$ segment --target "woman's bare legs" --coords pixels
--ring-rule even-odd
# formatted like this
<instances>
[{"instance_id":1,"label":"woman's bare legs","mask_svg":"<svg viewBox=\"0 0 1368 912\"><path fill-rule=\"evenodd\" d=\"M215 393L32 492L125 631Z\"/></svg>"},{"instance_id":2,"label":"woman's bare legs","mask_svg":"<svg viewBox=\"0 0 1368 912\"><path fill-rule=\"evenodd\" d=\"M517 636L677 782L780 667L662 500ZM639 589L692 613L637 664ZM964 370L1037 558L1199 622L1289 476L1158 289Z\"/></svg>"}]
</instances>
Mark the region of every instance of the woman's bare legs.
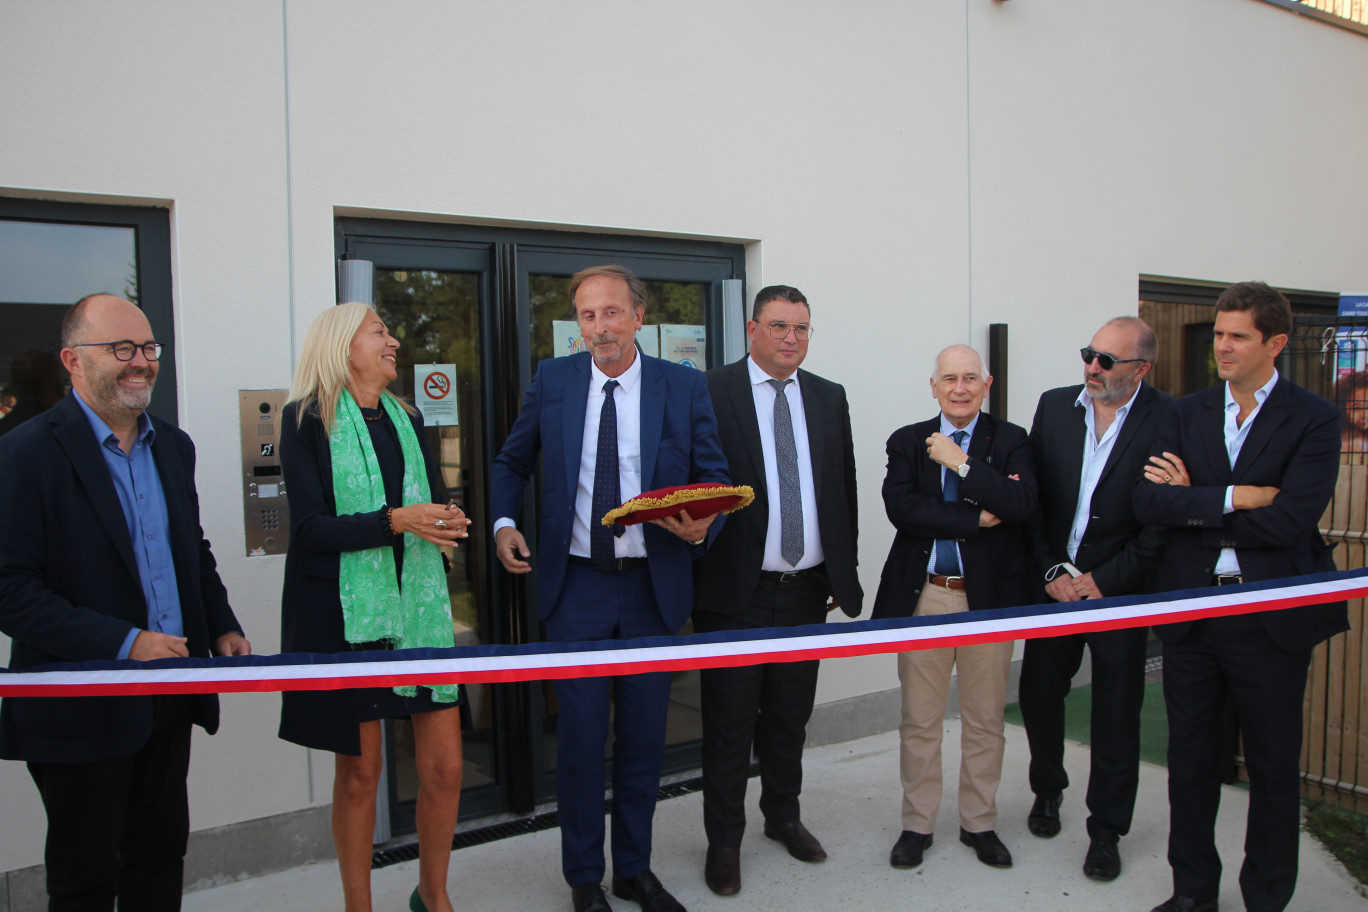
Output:
<instances>
[{"instance_id":1,"label":"woman's bare legs","mask_svg":"<svg viewBox=\"0 0 1368 912\"><path fill-rule=\"evenodd\" d=\"M447 893L447 881L453 833L457 822L463 773L463 764L460 710L453 707L414 715L412 719L415 728L416 762L420 780L416 814L420 859L418 892L429 912L453 912Z\"/></svg>"},{"instance_id":2,"label":"woman's bare legs","mask_svg":"<svg viewBox=\"0 0 1368 912\"><path fill-rule=\"evenodd\" d=\"M361 756L335 754L335 777L333 791L332 831L341 877L346 912L372 912L370 879L375 821L375 802L382 766L380 722L373 721L360 724Z\"/></svg>"}]
</instances>

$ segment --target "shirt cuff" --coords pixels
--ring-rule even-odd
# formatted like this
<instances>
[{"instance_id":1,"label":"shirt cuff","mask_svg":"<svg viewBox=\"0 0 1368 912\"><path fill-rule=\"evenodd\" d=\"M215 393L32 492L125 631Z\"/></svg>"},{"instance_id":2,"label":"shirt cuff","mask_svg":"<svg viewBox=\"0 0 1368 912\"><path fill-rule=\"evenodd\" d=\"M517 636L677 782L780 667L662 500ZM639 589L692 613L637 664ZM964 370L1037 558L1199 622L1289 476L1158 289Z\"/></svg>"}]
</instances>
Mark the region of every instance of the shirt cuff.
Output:
<instances>
[{"instance_id":1,"label":"shirt cuff","mask_svg":"<svg viewBox=\"0 0 1368 912\"><path fill-rule=\"evenodd\" d=\"M143 630L135 627L130 630L126 637L117 654L116 658L120 660L128 659L133 643L136 638Z\"/></svg>"},{"instance_id":2,"label":"shirt cuff","mask_svg":"<svg viewBox=\"0 0 1368 912\"><path fill-rule=\"evenodd\" d=\"M1235 508L1233 504L1233 486L1228 486L1226 489L1224 502L1223 513L1228 514L1234 512Z\"/></svg>"},{"instance_id":3,"label":"shirt cuff","mask_svg":"<svg viewBox=\"0 0 1368 912\"><path fill-rule=\"evenodd\" d=\"M501 529L506 528L516 528L516 524L512 519L505 517L501 517L494 522L493 529L493 534L496 536Z\"/></svg>"}]
</instances>

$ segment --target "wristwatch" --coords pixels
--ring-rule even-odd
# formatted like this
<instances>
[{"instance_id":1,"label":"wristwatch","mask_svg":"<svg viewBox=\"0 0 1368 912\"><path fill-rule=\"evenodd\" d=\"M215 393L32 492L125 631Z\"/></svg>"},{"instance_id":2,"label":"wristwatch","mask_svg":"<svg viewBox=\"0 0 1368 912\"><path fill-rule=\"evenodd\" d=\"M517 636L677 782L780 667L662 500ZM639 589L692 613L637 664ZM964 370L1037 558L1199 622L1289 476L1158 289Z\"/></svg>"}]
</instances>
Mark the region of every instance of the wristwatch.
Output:
<instances>
[{"instance_id":1,"label":"wristwatch","mask_svg":"<svg viewBox=\"0 0 1368 912\"><path fill-rule=\"evenodd\" d=\"M956 472L960 479L966 478L969 472L970 464L968 460L967 460L956 469Z\"/></svg>"},{"instance_id":2,"label":"wristwatch","mask_svg":"<svg viewBox=\"0 0 1368 912\"><path fill-rule=\"evenodd\" d=\"M695 541L688 542L689 545L694 546L698 546L703 544L706 540L706 534L705 536Z\"/></svg>"}]
</instances>

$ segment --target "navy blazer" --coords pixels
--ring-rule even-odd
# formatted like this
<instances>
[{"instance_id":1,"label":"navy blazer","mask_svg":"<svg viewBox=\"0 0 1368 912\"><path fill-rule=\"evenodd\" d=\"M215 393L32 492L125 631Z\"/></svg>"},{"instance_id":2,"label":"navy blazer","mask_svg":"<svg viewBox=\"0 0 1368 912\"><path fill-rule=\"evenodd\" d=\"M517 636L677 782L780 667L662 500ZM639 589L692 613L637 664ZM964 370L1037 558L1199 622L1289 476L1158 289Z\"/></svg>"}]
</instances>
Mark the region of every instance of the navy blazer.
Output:
<instances>
[{"instance_id":1,"label":"navy blazer","mask_svg":"<svg viewBox=\"0 0 1368 912\"><path fill-rule=\"evenodd\" d=\"M524 489L535 471L539 452L542 457L542 485L534 566L539 617L545 619L556 609L568 562L591 372L588 352L541 361L523 403L522 409L493 465L491 475L491 507L494 518L521 519ZM718 438L717 425L703 372L637 353L642 360L640 429L642 490L705 482L728 484L727 464ZM684 626L693 604L692 561L707 545L694 548L657 525L643 526L653 588L662 617L672 631ZM724 523L721 515L709 527L708 542L713 541Z\"/></svg>"},{"instance_id":2,"label":"navy blazer","mask_svg":"<svg viewBox=\"0 0 1368 912\"><path fill-rule=\"evenodd\" d=\"M770 505L759 426L747 359L709 371L707 378L733 485L750 485L756 493L753 504L730 516L713 547L695 563L695 611L726 615L740 610L748 603L759 582L769 518ZM846 614L853 618L861 614L863 595L857 572L858 507L853 442L848 404L844 387L800 369L797 373L801 390L814 482L820 538L830 588Z\"/></svg>"},{"instance_id":3,"label":"navy blazer","mask_svg":"<svg viewBox=\"0 0 1368 912\"><path fill-rule=\"evenodd\" d=\"M940 416L897 430L887 442L888 466L883 491L886 513L898 531L883 569L873 609L873 619L912 616L927 579L927 568L936 538L955 538L959 543L969 605L972 610L1001 608L1032 603L1038 595L1026 526L1037 506L1036 475L1026 430L981 411L968 450L971 468L958 487L958 502L949 503L942 500L942 467L927 456L925 440L940 429ZM979 527L980 510L987 510L1003 521L992 529Z\"/></svg>"},{"instance_id":4,"label":"navy blazer","mask_svg":"<svg viewBox=\"0 0 1368 912\"><path fill-rule=\"evenodd\" d=\"M1149 385L1142 384L1119 432L1091 498L1089 519L1074 563L1083 573L1091 572L1103 597L1151 591L1155 572L1168 535L1162 526L1144 526L1135 518L1131 493L1147 462L1156 435L1174 399ZM1039 582L1043 586L1045 572L1068 559L1067 547L1076 510L1083 467L1083 450L1087 433L1085 409L1077 404L1082 384L1044 392L1039 400L1030 435L1039 488L1040 510L1033 524L1032 540Z\"/></svg>"},{"instance_id":5,"label":"navy blazer","mask_svg":"<svg viewBox=\"0 0 1368 912\"><path fill-rule=\"evenodd\" d=\"M1191 486L1158 485L1141 477L1134 487L1135 512L1140 521L1170 527L1171 538L1159 571L1157 589L1165 591L1209 586L1221 548L1234 547L1245 580L1267 580L1335 570L1331 546L1319 533L1319 521L1336 488L1339 469L1340 413L1332 403L1280 377L1253 421L1233 470L1224 441L1224 384L1219 384L1176 401L1151 450L1154 455L1172 451L1184 461L1191 479ZM1273 641L1288 649L1305 649L1348 628L1346 602L1258 613ZM1276 486L1281 490L1270 506L1224 514L1225 489L1232 485ZM1182 640L1192 625L1187 622L1155 626L1156 635L1167 642Z\"/></svg>"},{"instance_id":6,"label":"navy blazer","mask_svg":"<svg viewBox=\"0 0 1368 912\"><path fill-rule=\"evenodd\" d=\"M0 440L0 629L13 639L10 667L17 670L51 663L114 659L130 629L147 627L147 609L124 513L89 421L72 394ZM6 698L0 706L0 758L40 762L84 762L134 754L151 734L153 716L150 696L115 697ZM150 415L155 434L152 450L167 504L170 540L185 635L191 657L209 657L213 641L227 632L241 632L200 525L193 443L183 431ZM216 695L198 695L195 721L213 734L219 721Z\"/></svg>"}]
</instances>

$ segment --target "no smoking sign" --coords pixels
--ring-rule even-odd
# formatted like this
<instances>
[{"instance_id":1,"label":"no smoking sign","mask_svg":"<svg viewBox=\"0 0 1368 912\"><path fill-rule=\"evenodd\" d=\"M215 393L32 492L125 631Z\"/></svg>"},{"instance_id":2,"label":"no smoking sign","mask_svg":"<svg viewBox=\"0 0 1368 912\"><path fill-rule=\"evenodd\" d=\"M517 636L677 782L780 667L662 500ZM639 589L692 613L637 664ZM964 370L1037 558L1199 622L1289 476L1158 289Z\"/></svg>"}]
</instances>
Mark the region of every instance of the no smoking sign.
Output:
<instances>
[{"instance_id":1,"label":"no smoking sign","mask_svg":"<svg viewBox=\"0 0 1368 912\"><path fill-rule=\"evenodd\" d=\"M459 424L457 397L452 394L456 384L455 364L414 365L415 404L422 413L426 426L454 426Z\"/></svg>"}]
</instances>

